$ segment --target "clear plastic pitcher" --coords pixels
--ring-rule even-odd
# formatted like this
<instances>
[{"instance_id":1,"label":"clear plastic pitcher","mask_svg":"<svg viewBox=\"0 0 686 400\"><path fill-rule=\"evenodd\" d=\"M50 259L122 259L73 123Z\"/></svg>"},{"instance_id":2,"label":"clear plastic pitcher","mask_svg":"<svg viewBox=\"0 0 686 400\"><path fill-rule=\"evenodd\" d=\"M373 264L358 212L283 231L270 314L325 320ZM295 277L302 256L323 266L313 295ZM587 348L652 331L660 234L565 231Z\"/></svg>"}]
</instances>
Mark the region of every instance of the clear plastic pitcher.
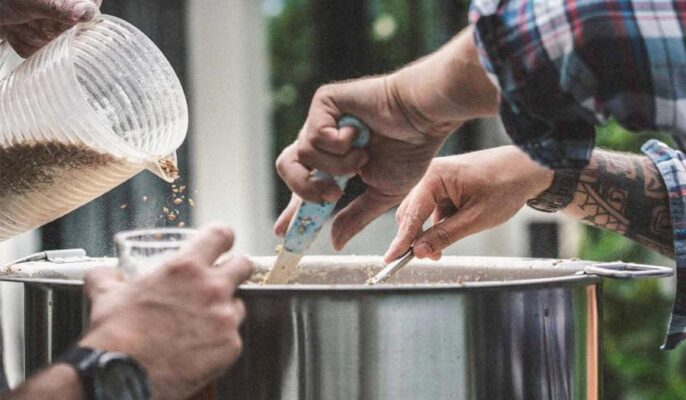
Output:
<instances>
[{"instance_id":1,"label":"clear plastic pitcher","mask_svg":"<svg viewBox=\"0 0 686 400\"><path fill-rule=\"evenodd\" d=\"M141 32L127 22L111 16L99 16L96 21L74 27L27 60L0 82L0 241L50 222L110 190L146 168L171 183L176 175L176 150L184 140L188 126L188 110L182 87L172 68L159 49Z\"/></svg>"}]
</instances>

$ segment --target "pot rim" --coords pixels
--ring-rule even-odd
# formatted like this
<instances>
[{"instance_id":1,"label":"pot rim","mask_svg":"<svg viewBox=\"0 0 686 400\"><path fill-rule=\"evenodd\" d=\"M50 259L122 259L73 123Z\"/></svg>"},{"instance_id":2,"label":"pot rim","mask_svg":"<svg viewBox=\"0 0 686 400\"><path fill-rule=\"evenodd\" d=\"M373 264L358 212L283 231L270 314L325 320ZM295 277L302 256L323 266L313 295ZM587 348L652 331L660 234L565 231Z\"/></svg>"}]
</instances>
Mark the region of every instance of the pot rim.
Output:
<instances>
[{"instance_id":1,"label":"pot rim","mask_svg":"<svg viewBox=\"0 0 686 400\"><path fill-rule=\"evenodd\" d=\"M451 283L445 284L438 283L434 284L401 284L385 283L377 285L359 284L334 284L330 285L320 284L296 284L278 285L246 284L240 285L237 291L240 294L272 293L277 294L304 292L308 293L317 292L366 292L370 293L385 292L436 292L455 291L464 292L478 290L491 290L514 289L518 290L539 289L543 287L562 287L593 284L603 281L601 277L594 275L579 274L575 275L553 277L502 281L468 282L460 284Z\"/></svg>"},{"instance_id":2,"label":"pot rim","mask_svg":"<svg viewBox=\"0 0 686 400\"><path fill-rule=\"evenodd\" d=\"M239 286L238 292L242 294L308 293L317 292L357 292L372 293L457 291L464 292L478 290L524 290L545 287L559 287L594 284L611 275L598 268L594 271L591 267L607 264L584 260L572 259L550 259L506 257L445 256L441 265L427 260L414 260L411 265L421 268L454 268L469 272L471 270L519 271L528 270L529 276L478 281L470 280L464 282L434 283L400 283L388 282L376 285L357 283L328 284L324 283L302 283L271 285L259 283L245 283ZM301 261L301 268L326 268L326 264L341 268L360 266L379 268L384 265L380 256L337 256L333 257L307 256ZM83 285L83 279L49 276L20 276L11 274L3 276L0 273L0 281L23 283L34 286L71 287L75 288ZM251 257L258 274L266 272L273 264L275 257ZM94 259L100 267L107 263L111 268L116 266L116 259ZM665 268L632 264L636 267L659 268ZM538 271L545 277L532 277ZM254 275L252 279L261 279ZM629 275L628 279L636 278Z\"/></svg>"},{"instance_id":3,"label":"pot rim","mask_svg":"<svg viewBox=\"0 0 686 400\"><path fill-rule=\"evenodd\" d=\"M372 293L417 292L444 292L448 291L467 292L478 290L498 290L507 289L521 290L538 289L546 287L565 287L594 284L603 281L601 277L594 275L579 274L577 275L504 281L468 282L461 284L400 284L386 283L379 285L355 284L289 284L281 285L243 284L238 287L237 291L238 295L253 294L273 294L318 293L324 292L329 293L354 292ZM81 280L57 279L47 278L5 277L0 278L0 282L10 282L21 283L33 286L44 286L80 289L85 283Z\"/></svg>"}]
</instances>

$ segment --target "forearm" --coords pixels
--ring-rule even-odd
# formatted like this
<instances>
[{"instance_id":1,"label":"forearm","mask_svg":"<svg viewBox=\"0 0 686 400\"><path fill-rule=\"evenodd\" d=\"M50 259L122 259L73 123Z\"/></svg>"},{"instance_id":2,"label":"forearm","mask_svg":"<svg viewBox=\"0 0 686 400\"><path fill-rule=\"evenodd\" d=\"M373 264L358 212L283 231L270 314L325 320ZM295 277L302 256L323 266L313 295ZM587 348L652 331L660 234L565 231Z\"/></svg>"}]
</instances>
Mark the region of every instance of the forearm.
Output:
<instances>
[{"instance_id":1,"label":"forearm","mask_svg":"<svg viewBox=\"0 0 686 400\"><path fill-rule=\"evenodd\" d=\"M596 149L590 163L581 175L573 202L565 210L565 214L591 225L623 235L639 243L670 257L674 256L668 194L659 172L649 158L644 156L615 153Z\"/></svg>"},{"instance_id":2,"label":"forearm","mask_svg":"<svg viewBox=\"0 0 686 400\"><path fill-rule=\"evenodd\" d=\"M65 364L57 364L49 368L28 380L18 388L2 398L8 400L28 400L32 399L57 400L67 399L74 400L86 399L78 377L78 376L73 368Z\"/></svg>"},{"instance_id":3,"label":"forearm","mask_svg":"<svg viewBox=\"0 0 686 400\"><path fill-rule=\"evenodd\" d=\"M498 112L498 92L487 76L479 61L474 41L472 27L467 27L441 49L390 75L391 88L392 94L404 108L404 112L417 129L428 134L437 133L444 134L451 133L461 122L475 118L494 115Z\"/></svg>"}]
</instances>

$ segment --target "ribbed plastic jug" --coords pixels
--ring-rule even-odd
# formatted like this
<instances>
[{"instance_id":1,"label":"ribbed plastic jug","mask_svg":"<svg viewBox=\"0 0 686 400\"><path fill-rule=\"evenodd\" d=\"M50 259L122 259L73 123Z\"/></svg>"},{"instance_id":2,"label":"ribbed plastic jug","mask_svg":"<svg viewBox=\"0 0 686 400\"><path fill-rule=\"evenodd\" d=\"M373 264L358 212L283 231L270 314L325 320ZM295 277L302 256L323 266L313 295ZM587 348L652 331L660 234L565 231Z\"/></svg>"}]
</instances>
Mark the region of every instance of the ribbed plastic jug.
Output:
<instances>
[{"instance_id":1,"label":"ribbed plastic jug","mask_svg":"<svg viewBox=\"0 0 686 400\"><path fill-rule=\"evenodd\" d=\"M102 15L92 22L75 26L20 65L0 82L0 241L50 222L110 190L146 168L171 183L176 175L176 150L184 140L188 126L188 110L184 94L177 76L159 49L141 32L130 24L118 18Z\"/></svg>"}]
</instances>

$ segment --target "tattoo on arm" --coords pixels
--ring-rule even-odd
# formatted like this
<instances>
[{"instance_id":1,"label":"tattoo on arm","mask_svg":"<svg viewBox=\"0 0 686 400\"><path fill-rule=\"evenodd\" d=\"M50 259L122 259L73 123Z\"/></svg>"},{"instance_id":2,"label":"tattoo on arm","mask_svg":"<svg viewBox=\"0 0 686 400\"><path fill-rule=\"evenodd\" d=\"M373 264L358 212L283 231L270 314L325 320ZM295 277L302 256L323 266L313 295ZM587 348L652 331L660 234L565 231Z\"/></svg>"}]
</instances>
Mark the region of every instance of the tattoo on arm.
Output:
<instances>
[{"instance_id":1,"label":"tattoo on arm","mask_svg":"<svg viewBox=\"0 0 686 400\"><path fill-rule=\"evenodd\" d=\"M659 172L649 158L644 156L615 153L596 149L589 165L581 175L573 202L565 209L566 213L591 225L623 235L664 255L674 257L674 253L668 194Z\"/></svg>"}]
</instances>

